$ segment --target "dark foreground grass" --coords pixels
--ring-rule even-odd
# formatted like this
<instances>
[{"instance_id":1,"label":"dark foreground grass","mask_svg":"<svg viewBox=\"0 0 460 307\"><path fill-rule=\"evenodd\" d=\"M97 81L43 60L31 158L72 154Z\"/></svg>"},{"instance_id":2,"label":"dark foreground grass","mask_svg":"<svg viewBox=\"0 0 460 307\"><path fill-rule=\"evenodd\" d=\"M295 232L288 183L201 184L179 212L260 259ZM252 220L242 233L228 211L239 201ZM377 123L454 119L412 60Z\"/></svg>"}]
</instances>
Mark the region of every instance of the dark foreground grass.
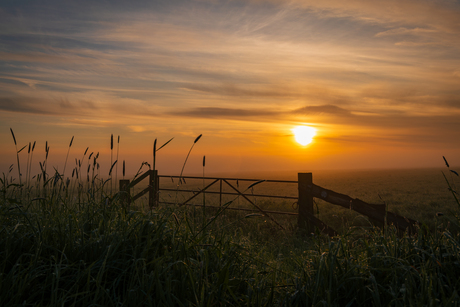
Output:
<instances>
[{"instance_id":1,"label":"dark foreground grass","mask_svg":"<svg viewBox=\"0 0 460 307\"><path fill-rule=\"evenodd\" d=\"M88 196L84 202L75 203L77 198L70 199L63 194L57 193L35 199L24 195L18 187L3 185L0 207L0 306L241 306L389 306L457 306L460 302L460 237L445 230L432 232L422 227L415 237L399 236L389 227L385 232L377 229L356 232L352 229L335 238L302 233L292 224L283 230L258 215L230 216L224 211L209 210L204 218L201 210L194 211L189 208L164 208L147 212L122 210L117 195L109 201Z\"/></svg>"}]
</instances>

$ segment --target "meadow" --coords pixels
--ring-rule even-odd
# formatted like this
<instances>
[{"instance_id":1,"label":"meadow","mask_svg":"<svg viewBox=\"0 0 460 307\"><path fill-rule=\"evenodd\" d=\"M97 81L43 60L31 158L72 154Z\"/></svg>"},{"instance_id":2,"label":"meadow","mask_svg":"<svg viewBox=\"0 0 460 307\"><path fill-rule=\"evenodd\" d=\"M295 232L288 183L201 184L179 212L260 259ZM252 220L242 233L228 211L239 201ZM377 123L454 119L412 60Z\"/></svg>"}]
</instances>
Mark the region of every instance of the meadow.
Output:
<instances>
[{"instance_id":1,"label":"meadow","mask_svg":"<svg viewBox=\"0 0 460 307\"><path fill-rule=\"evenodd\" d=\"M13 177L13 168L1 178L0 229L0 305L5 306L201 306L353 306L357 305L374 306L457 306L460 302L460 267L459 204L454 191L459 179L447 168L443 169L446 177L438 170L332 172L314 173L314 183L371 202L386 202L390 210L419 220L421 224L416 235L399 234L391 225L383 229L373 227L361 217L350 212L318 201L316 214L341 232L338 236L331 238L318 233L307 233L297 228L295 216L275 216L284 230L259 213L225 210L231 206L246 206L239 197L228 198L220 208L162 205L150 210L145 199L140 199L129 208L122 205L123 192L119 192L106 180L89 170L90 178L72 176L68 181L58 173L48 174L43 162L41 176L23 178L21 182ZM242 191L258 193L269 190L275 194L297 193L288 187L264 187L262 183L251 187L241 185ZM257 203L265 208L296 211L290 202L256 199ZM176 203L187 196L172 193L160 196L160 200L177 199ZM187 182L192 188L202 186L202 182ZM284 179L295 179L296 174L287 174ZM206 204L217 201L206 195Z\"/></svg>"}]
</instances>

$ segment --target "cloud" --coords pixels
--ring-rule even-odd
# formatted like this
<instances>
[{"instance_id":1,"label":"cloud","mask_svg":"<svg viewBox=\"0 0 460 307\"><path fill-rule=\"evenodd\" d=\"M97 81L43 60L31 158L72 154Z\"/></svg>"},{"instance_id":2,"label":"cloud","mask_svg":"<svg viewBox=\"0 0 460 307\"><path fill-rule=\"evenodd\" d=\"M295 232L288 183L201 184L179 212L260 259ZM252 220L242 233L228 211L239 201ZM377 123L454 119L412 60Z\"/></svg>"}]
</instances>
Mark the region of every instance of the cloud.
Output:
<instances>
[{"instance_id":1,"label":"cloud","mask_svg":"<svg viewBox=\"0 0 460 307\"><path fill-rule=\"evenodd\" d=\"M147 130L147 128L142 126L135 125L126 126L132 131L135 132L143 132Z\"/></svg>"},{"instance_id":2,"label":"cloud","mask_svg":"<svg viewBox=\"0 0 460 307\"><path fill-rule=\"evenodd\" d=\"M321 105L317 106L306 106L292 111L293 114L312 115L330 114L331 115L349 115L353 114L349 111L340 107L333 105Z\"/></svg>"},{"instance_id":3,"label":"cloud","mask_svg":"<svg viewBox=\"0 0 460 307\"><path fill-rule=\"evenodd\" d=\"M169 115L202 118L210 118L237 119L243 121L249 120L252 121L257 120L262 121L266 121L267 119L288 121L292 120L292 115L316 116L321 115L344 116L342 115L353 116L350 111L334 105L319 105L315 106L307 106L291 110L287 108L265 107L267 108L232 108L210 107L201 107L179 111L170 112Z\"/></svg>"},{"instance_id":4,"label":"cloud","mask_svg":"<svg viewBox=\"0 0 460 307\"><path fill-rule=\"evenodd\" d=\"M41 99L30 97L19 97L0 97L0 110L8 111L10 112L25 113L43 115L68 115L77 116L88 115L99 108L92 102L83 100L74 102L70 102L67 98L53 99Z\"/></svg>"},{"instance_id":5,"label":"cloud","mask_svg":"<svg viewBox=\"0 0 460 307\"><path fill-rule=\"evenodd\" d=\"M404 27L400 27L402 28L397 28L377 33L374 37L390 36L397 35L402 35L411 34L415 35L428 33L430 34L439 32L437 31L432 29L418 28L408 29Z\"/></svg>"},{"instance_id":6,"label":"cloud","mask_svg":"<svg viewBox=\"0 0 460 307\"><path fill-rule=\"evenodd\" d=\"M269 117L273 116L277 113L269 110L255 109L237 109L214 107L200 107L197 108L181 111L170 112L171 115L190 117L203 118L215 118L236 119L245 120L245 118L252 117L260 118L262 120L263 117Z\"/></svg>"},{"instance_id":7,"label":"cloud","mask_svg":"<svg viewBox=\"0 0 460 307\"><path fill-rule=\"evenodd\" d=\"M456 1L443 0L439 1L421 0L390 0L380 1L352 0L348 1L332 0L317 1L313 0L299 0L291 2L300 7L308 8L317 10L326 17L345 17L363 21L369 23L401 24L412 25L428 24L438 29L443 29L446 31L458 31L460 28L458 21L458 17L460 12L460 4ZM278 3L285 3L285 1L274 1Z\"/></svg>"},{"instance_id":8,"label":"cloud","mask_svg":"<svg viewBox=\"0 0 460 307\"><path fill-rule=\"evenodd\" d=\"M262 89L250 89L241 87L234 84L226 84L214 86L215 85L193 84L182 87L185 89L195 91L220 95L225 96L248 97L285 97L292 96L294 93L287 90L288 89L281 88L274 86L266 86Z\"/></svg>"},{"instance_id":9,"label":"cloud","mask_svg":"<svg viewBox=\"0 0 460 307\"><path fill-rule=\"evenodd\" d=\"M43 106L48 102L42 99L29 99L16 97L10 98L2 97L4 98L0 98L0 109L6 111L24 113L40 114L45 115L56 114L56 112L52 112L47 108Z\"/></svg>"}]
</instances>

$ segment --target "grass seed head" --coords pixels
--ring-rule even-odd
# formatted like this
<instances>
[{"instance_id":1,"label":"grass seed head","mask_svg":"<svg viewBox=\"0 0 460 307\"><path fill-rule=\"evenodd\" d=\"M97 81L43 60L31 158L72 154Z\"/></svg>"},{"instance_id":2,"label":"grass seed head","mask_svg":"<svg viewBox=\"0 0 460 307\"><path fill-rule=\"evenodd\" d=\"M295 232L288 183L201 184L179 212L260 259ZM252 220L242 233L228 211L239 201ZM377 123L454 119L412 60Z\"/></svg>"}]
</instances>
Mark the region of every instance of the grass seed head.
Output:
<instances>
[{"instance_id":1,"label":"grass seed head","mask_svg":"<svg viewBox=\"0 0 460 307\"><path fill-rule=\"evenodd\" d=\"M109 177L111 175L113 168L116 164L117 163L117 159L112 165L109 172Z\"/></svg>"},{"instance_id":2,"label":"grass seed head","mask_svg":"<svg viewBox=\"0 0 460 307\"><path fill-rule=\"evenodd\" d=\"M194 140L194 144L198 142L198 141L202 136L202 134L201 134Z\"/></svg>"},{"instance_id":3,"label":"grass seed head","mask_svg":"<svg viewBox=\"0 0 460 307\"><path fill-rule=\"evenodd\" d=\"M443 157L444 161L447 167L449 168L449 165L444 155Z\"/></svg>"},{"instance_id":4,"label":"grass seed head","mask_svg":"<svg viewBox=\"0 0 460 307\"><path fill-rule=\"evenodd\" d=\"M27 145L26 145L22 147L18 152L19 153L27 147Z\"/></svg>"},{"instance_id":5,"label":"grass seed head","mask_svg":"<svg viewBox=\"0 0 460 307\"><path fill-rule=\"evenodd\" d=\"M17 147L17 144L15 136L13 131L11 127L10 130L15 144Z\"/></svg>"}]
</instances>

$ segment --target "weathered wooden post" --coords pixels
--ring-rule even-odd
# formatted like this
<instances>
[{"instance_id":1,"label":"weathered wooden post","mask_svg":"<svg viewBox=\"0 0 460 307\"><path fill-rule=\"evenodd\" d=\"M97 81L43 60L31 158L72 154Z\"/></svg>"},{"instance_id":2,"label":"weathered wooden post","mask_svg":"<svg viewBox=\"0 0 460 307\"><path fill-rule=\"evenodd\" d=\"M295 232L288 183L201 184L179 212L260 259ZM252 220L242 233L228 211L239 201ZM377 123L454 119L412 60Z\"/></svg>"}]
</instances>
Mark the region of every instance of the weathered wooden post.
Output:
<instances>
[{"instance_id":1,"label":"weathered wooden post","mask_svg":"<svg viewBox=\"0 0 460 307\"><path fill-rule=\"evenodd\" d=\"M158 170L150 170L149 179L149 185L150 189L149 190L149 205L150 209L158 205L159 199L159 185Z\"/></svg>"},{"instance_id":2,"label":"weathered wooden post","mask_svg":"<svg viewBox=\"0 0 460 307\"><path fill-rule=\"evenodd\" d=\"M219 205L222 206L222 179L220 179L220 186L219 201Z\"/></svg>"},{"instance_id":3,"label":"weathered wooden post","mask_svg":"<svg viewBox=\"0 0 460 307\"><path fill-rule=\"evenodd\" d=\"M298 219L298 227L307 230L309 233L314 231L314 226L309 220L309 216L313 216L314 212L313 207L313 196L311 195L312 179L312 173L298 173Z\"/></svg>"},{"instance_id":4,"label":"weathered wooden post","mask_svg":"<svg viewBox=\"0 0 460 307\"><path fill-rule=\"evenodd\" d=\"M126 193L121 193L120 198L123 208L128 209L129 209L131 201L130 191L129 188L130 180L121 179L120 181L119 179L119 191L125 192Z\"/></svg>"}]
</instances>

